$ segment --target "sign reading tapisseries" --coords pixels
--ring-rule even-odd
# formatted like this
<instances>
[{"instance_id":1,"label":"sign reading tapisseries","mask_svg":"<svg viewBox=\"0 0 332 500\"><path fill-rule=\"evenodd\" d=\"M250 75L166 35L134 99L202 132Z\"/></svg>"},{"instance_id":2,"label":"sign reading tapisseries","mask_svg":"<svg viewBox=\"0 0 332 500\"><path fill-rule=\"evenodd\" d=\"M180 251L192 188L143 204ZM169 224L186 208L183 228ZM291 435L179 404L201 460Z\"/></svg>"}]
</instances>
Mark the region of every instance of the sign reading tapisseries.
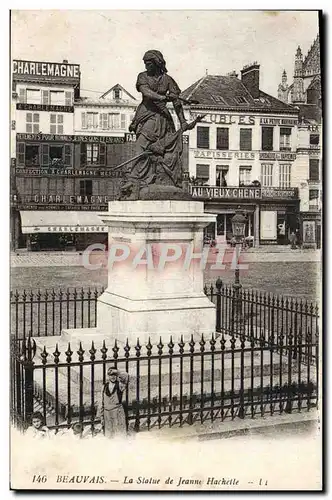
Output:
<instances>
[{"instance_id":1,"label":"sign reading tapisseries","mask_svg":"<svg viewBox=\"0 0 332 500\"><path fill-rule=\"evenodd\" d=\"M63 78L75 80L80 80L80 66L76 64L61 63L43 62L33 61L17 60L13 60L12 66L12 70L13 76L24 76L35 77L39 76L47 78L53 77L59 78Z\"/></svg>"}]
</instances>

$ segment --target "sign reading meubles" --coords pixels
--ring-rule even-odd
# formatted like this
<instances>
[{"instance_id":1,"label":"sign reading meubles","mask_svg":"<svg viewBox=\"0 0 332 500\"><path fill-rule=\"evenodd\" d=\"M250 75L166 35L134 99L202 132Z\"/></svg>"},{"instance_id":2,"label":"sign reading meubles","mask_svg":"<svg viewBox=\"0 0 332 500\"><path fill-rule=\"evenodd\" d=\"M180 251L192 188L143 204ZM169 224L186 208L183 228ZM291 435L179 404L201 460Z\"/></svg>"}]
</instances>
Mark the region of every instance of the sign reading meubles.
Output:
<instances>
[{"instance_id":1,"label":"sign reading meubles","mask_svg":"<svg viewBox=\"0 0 332 500\"><path fill-rule=\"evenodd\" d=\"M34 76L53 77L73 79L79 80L80 76L80 66L76 64L61 63L43 62L33 61L17 60L13 60L12 69L13 76Z\"/></svg>"}]
</instances>

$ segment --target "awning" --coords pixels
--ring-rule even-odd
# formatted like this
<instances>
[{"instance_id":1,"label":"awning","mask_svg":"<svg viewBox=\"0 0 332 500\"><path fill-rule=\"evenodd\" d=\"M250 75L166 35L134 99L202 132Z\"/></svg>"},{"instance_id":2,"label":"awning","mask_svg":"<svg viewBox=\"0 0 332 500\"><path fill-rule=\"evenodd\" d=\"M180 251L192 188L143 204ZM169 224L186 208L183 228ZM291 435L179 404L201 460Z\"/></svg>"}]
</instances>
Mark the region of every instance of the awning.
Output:
<instances>
[{"instance_id":1,"label":"awning","mask_svg":"<svg viewBox=\"0 0 332 500\"><path fill-rule=\"evenodd\" d=\"M22 233L28 234L29 233L98 233L103 232L107 233L107 228L97 214L97 212L65 211L20 211L21 217Z\"/></svg>"}]
</instances>

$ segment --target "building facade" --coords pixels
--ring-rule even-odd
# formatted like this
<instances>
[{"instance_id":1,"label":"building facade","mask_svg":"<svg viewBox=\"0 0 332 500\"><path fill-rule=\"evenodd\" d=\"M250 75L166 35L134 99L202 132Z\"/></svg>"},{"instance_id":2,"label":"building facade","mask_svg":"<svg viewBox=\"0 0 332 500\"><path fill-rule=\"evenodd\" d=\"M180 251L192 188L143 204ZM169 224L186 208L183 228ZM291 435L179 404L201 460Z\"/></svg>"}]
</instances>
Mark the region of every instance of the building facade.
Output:
<instances>
[{"instance_id":1,"label":"building facade","mask_svg":"<svg viewBox=\"0 0 332 500\"><path fill-rule=\"evenodd\" d=\"M26 61L13 61L12 128L12 149L11 172L11 240L13 249L24 248L31 250L76 248L81 249L94 242L107 242L107 229L100 222L96 212L108 209L108 202L118 196L122 172L113 168L135 155L135 136L127 133L131 117L137 103L119 84L108 91L97 101L80 98L80 69L78 65L67 63L49 63Z\"/></svg>"},{"instance_id":2,"label":"building facade","mask_svg":"<svg viewBox=\"0 0 332 500\"><path fill-rule=\"evenodd\" d=\"M286 243L291 232L297 230L299 207L299 192L297 187L295 170L298 110L291 106L261 91L259 87L260 66L255 63L242 69L240 78L234 73L224 76L213 76L207 75L187 89L183 94L184 98L197 100L201 104L191 106L190 114L193 118L199 114L205 115L203 121L189 135L189 167L190 187L193 198L203 200L206 211L218 214L216 224L209 227L210 237L220 242L230 239L232 233L231 220L238 206L247 214L247 237L254 245Z\"/></svg>"},{"instance_id":3,"label":"building facade","mask_svg":"<svg viewBox=\"0 0 332 500\"><path fill-rule=\"evenodd\" d=\"M283 72L282 81L278 88L278 95L280 99L297 107L299 114L299 122L297 128L297 144L295 168L300 197L300 232L304 247L315 248L321 246L321 221L322 199L322 163L323 159L322 152L322 141L323 137L322 126L320 46L319 37L318 35L304 59L300 46L296 51L294 65L294 75L292 83L288 86L286 71Z\"/></svg>"}]
</instances>

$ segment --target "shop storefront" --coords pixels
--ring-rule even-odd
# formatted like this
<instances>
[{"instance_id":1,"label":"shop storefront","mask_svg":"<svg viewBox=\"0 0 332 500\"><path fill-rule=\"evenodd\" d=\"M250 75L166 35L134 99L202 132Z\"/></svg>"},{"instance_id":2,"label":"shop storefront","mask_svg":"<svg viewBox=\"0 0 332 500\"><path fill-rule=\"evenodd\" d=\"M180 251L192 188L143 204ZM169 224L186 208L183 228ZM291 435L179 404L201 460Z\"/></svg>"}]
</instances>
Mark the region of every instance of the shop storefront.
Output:
<instances>
[{"instance_id":1,"label":"shop storefront","mask_svg":"<svg viewBox=\"0 0 332 500\"><path fill-rule=\"evenodd\" d=\"M296 232L299 228L299 205L298 190L294 188L263 188L250 186L246 187L229 187L203 186L191 185L190 190L193 199L204 200L205 212L217 214L217 221L206 228L205 235L206 241L213 240L218 243L229 242L232 237L232 218L238 209L244 213L247 219L246 230L246 238L249 244L257 247L261 244L289 244L289 237L292 231Z\"/></svg>"},{"instance_id":2,"label":"shop storefront","mask_svg":"<svg viewBox=\"0 0 332 500\"><path fill-rule=\"evenodd\" d=\"M49 211L20 211L22 232L25 237L25 244L28 251L65 250L83 250L93 243L101 243L107 245L108 233L107 228L98 216L96 212L86 212L64 211L55 212Z\"/></svg>"}]
</instances>

